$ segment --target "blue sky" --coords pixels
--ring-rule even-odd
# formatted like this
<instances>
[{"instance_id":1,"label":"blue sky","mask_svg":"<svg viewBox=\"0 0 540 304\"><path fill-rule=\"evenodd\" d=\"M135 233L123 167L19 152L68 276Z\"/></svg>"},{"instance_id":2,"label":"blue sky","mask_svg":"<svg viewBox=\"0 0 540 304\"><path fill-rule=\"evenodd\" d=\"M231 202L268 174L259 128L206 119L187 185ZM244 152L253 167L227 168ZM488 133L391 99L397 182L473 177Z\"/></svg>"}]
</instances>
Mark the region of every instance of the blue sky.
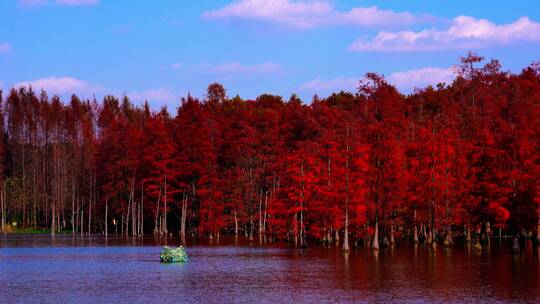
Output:
<instances>
[{"instance_id":1,"label":"blue sky","mask_svg":"<svg viewBox=\"0 0 540 304\"><path fill-rule=\"evenodd\" d=\"M246 98L253 98L263 93L278 94L287 97L296 92L307 103L315 93L325 97L329 92L342 89L354 92L357 81L367 72L374 71L383 74L402 91L409 92L416 86L453 80L451 68L468 49L487 57L500 59L505 70L518 71L540 57L540 2L535 0L525 1L442 1L280 0L192 0L131 1L127 0L1 0L0 5L0 85L4 90L25 84L67 97L74 92L84 97L127 94L137 103L148 99L154 108L164 105L174 108L180 98L189 92L197 96L203 96L206 86L215 81L224 83L230 97L238 94Z\"/></svg>"}]
</instances>

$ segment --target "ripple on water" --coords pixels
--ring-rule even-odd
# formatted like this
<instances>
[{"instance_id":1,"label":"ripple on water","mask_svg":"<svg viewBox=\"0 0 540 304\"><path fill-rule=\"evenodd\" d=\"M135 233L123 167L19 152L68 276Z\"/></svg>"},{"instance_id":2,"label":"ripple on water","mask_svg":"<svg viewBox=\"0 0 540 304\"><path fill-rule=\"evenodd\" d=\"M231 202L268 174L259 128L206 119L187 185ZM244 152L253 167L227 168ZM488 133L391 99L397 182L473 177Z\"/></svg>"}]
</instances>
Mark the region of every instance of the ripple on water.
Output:
<instances>
[{"instance_id":1,"label":"ripple on water","mask_svg":"<svg viewBox=\"0 0 540 304\"><path fill-rule=\"evenodd\" d=\"M132 240L117 238L87 237L83 238L36 236L9 236L0 241L0 295L5 303L94 303L98 302L119 303L146 303L150 302L171 303L360 303L385 302L418 303L440 302L449 303L503 303L507 302L534 303L540 301L540 260L537 250L530 247L524 255L516 257L511 255L505 246L491 249L489 253L478 254L459 247L432 253L426 248L403 245L391 250L383 250L377 255L364 248L354 250L346 257L337 249L311 247L306 251L288 248L282 245L262 246L243 244L236 246L224 239L219 247L206 244L192 244L187 247L191 262L184 264L159 264L159 252L164 241L151 238ZM174 239L168 239L169 245L176 243Z\"/></svg>"}]
</instances>

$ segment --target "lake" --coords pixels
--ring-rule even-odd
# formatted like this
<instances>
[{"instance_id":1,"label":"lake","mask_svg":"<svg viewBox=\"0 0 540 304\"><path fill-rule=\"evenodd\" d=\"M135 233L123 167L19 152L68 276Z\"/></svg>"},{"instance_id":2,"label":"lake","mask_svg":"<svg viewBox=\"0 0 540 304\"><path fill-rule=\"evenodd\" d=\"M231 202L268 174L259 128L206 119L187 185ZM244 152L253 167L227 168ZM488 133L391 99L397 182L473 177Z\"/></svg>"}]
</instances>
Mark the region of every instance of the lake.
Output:
<instances>
[{"instance_id":1,"label":"lake","mask_svg":"<svg viewBox=\"0 0 540 304\"><path fill-rule=\"evenodd\" d=\"M426 247L406 243L382 250L377 254L366 248L354 249L345 257L338 248L311 247L305 250L290 248L283 244L259 245L258 240L252 245L223 238L219 245L202 242L189 244L187 249L191 262L184 264L161 264L158 259L162 244L176 245L176 239L157 239L150 237L130 239L113 237L106 240L100 236L84 237L32 235L10 235L0 238L0 303L274 303L365 303L379 302L424 303L430 302L459 303L467 302L474 303L540 303L540 258L537 249L529 242L523 255L511 255L509 244L494 240L483 253L459 244L448 250L441 247L434 253Z\"/></svg>"}]
</instances>

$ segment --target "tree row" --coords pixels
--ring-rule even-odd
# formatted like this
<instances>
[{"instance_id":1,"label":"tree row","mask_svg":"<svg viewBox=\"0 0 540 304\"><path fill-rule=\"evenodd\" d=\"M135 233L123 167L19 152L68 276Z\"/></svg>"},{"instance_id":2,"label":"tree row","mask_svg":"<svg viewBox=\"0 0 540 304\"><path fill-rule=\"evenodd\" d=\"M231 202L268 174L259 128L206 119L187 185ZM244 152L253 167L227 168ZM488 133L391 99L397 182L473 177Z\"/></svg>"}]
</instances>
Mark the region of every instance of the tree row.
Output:
<instances>
[{"instance_id":1,"label":"tree row","mask_svg":"<svg viewBox=\"0 0 540 304\"><path fill-rule=\"evenodd\" d=\"M379 75L371 73L361 80L355 93L340 92L323 99L315 96L308 105L293 94L287 101L279 96L264 94L253 100L227 97L225 89L218 83L209 85L206 96L200 100L191 96L182 98L174 114L166 110L152 111L147 103L137 107L126 97L106 96L102 101L78 99L74 94L68 103L29 88L17 88L0 95L2 134L0 144L0 206L3 232L32 227L47 228L53 234L66 230L70 233L177 234L182 238L219 238L221 234L259 236L272 241L283 241L306 247L308 243L338 244L345 250L362 241L376 249L402 238L435 246L439 242L449 245L457 238L476 242L478 247L491 237L538 235L540 224L540 65L534 63L517 74L503 71L496 59L482 64L483 58L469 53L455 69L458 77L451 83L425 87L405 96Z\"/></svg>"}]
</instances>

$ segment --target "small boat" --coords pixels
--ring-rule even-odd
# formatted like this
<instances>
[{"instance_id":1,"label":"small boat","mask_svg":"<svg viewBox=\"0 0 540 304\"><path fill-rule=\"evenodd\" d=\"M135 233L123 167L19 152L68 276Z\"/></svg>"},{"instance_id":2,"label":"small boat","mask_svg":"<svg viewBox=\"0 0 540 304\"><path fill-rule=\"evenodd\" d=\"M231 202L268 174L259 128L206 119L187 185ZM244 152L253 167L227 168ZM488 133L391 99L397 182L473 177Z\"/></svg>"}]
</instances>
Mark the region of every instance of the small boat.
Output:
<instances>
[{"instance_id":1,"label":"small boat","mask_svg":"<svg viewBox=\"0 0 540 304\"><path fill-rule=\"evenodd\" d=\"M164 246L160 255L160 258L161 262L166 263L183 263L188 262L188 256L183 246L179 246L178 248L173 248L166 246Z\"/></svg>"}]
</instances>

